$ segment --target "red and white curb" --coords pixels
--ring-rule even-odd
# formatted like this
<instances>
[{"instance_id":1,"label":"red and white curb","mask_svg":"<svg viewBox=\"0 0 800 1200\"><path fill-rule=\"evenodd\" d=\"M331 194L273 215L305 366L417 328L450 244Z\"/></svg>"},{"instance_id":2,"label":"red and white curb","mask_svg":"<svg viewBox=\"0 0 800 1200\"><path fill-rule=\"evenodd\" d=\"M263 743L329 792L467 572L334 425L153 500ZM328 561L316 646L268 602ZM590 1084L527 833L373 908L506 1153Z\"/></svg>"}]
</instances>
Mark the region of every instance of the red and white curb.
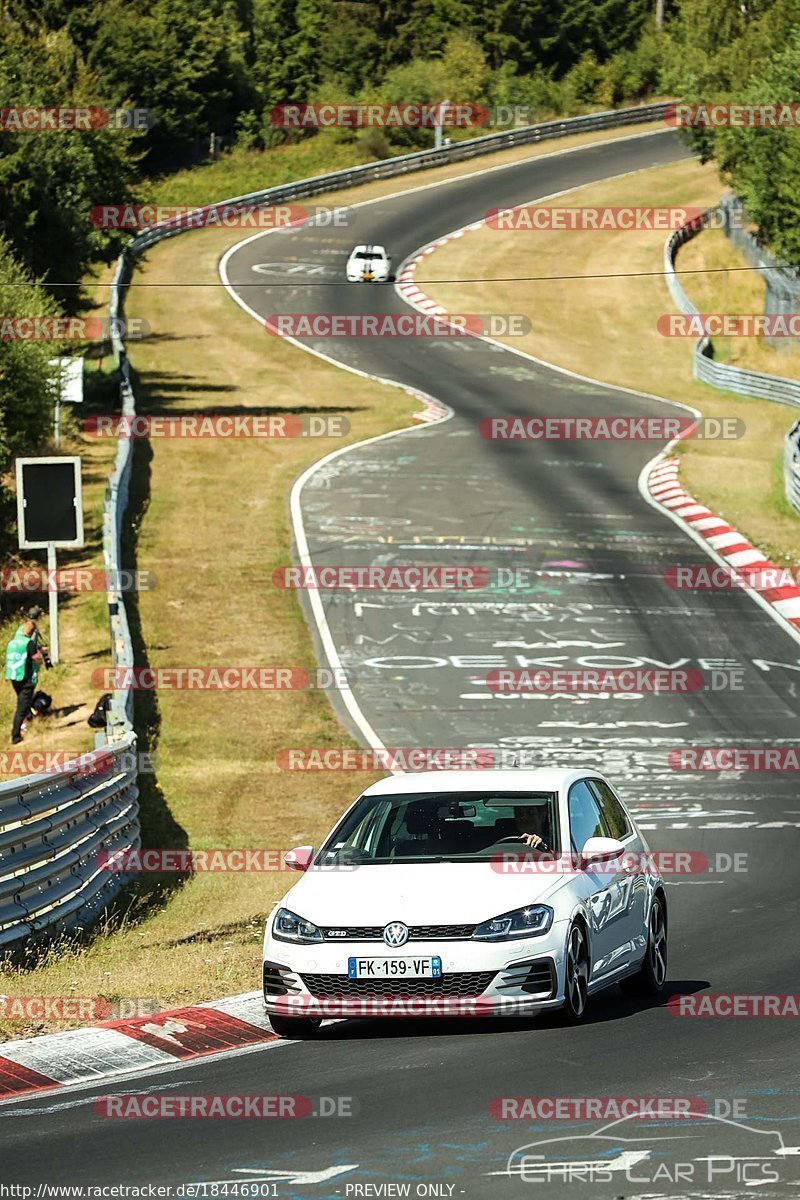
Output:
<instances>
[{"instance_id":1,"label":"red and white curb","mask_svg":"<svg viewBox=\"0 0 800 1200\"><path fill-rule=\"evenodd\" d=\"M454 231L428 244L404 263L396 281L396 290L414 307L420 311L436 315L445 315L447 310L422 291L415 282L415 274L420 262L437 249L469 232L478 230L484 227L485 222L481 220Z\"/></svg>"},{"instance_id":2,"label":"red and white curb","mask_svg":"<svg viewBox=\"0 0 800 1200\"><path fill-rule=\"evenodd\" d=\"M656 462L647 475L647 489L652 499L663 509L706 543L708 547L742 578L751 590L757 593L789 624L800 630L800 587L792 584L767 586L767 581L788 578L789 573L772 562L729 523L698 502L684 490L679 481L679 459L672 457Z\"/></svg>"},{"instance_id":3,"label":"red and white curb","mask_svg":"<svg viewBox=\"0 0 800 1200\"><path fill-rule=\"evenodd\" d=\"M266 1017L261 993L253 992L203 1004L161 1012L155 1016L108 1022L101 1025L0 1044L0 1100L75 1084L97 1082L133 1071L142 1071L212 1054L278 1041Z\"/></svg>"},{"instance_id":4,"label":"red and white curb","mask_svg":"<svg viewBox=\"0 0 800 1200\"><path fill-rule=\"evenodd\" d=\"M419 396L423 403L423 409L411 415L412 419L424 424L433 424L447 419L453 415L453 410L440 401L423 393L417 393L410 389L405 389L412 394Z\"/></svg>"}]
</instances>

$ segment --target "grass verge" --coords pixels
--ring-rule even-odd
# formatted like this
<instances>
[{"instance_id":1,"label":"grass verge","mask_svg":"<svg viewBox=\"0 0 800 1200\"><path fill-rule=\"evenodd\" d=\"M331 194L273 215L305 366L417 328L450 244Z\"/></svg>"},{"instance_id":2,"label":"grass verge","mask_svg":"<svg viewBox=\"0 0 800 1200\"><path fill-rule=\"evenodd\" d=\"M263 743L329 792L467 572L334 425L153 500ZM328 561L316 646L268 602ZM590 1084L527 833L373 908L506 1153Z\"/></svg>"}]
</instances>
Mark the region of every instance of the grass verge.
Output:
<instances>
[{"instance_id":1,"label":"grass verge","mask_svg":"<svg viewBox=\"0 0 800 1200\"><path fill-rule=\"evenodd\" d=\"M164 178L146 183L144 190L150 202L163 205L199 205L366 163L372 160L362 140L342 140L342 131L324 130L313 137L275 147L265 151L235 150L216 161L176 172ZM579 144L583 140L596 140L615 135L617 131L609 130L571 136L557 141L546 141L537 146L521 146L514 150L482 155L471 163L490 162L499 156L506 161L538 152L545 152L563 143ZM435 174L440 178L453 169L460 173L466 168L464 163L436 169ZM653 122L629 126L627 133L653 129ZM397 179L385 180L389 191L397 190ZM455 140L463 140L458 129ZM421 177L415 173L412 179Z\"/></svg>"},{"instance_id":2,"label":"grass verge","mask_svg":"<svg viewBox=\"0 0 800 1200\"><path fill-rule=\"evenodd\" d=\"M60 661L50 672L42 668L37 686L53 696L53 706L47 718L31 720L21 746L11 746L11 728L17 696L4 678L0 692L0 781L10 781L30 773L40 760L56 751L60 755L78 755L94 747L94 731L85 723L101 693L91 682L92 671L111 665L106 592L88 591L60 595L58 611ZM112 468L115 448L110 442L82 435L78 416L62 410L64 425L60 448L43 447L42 454L81 455L85 545L80 551L58 551L58 569L102 569L102 518L107 479ZM28 607L37 603L48 612L47 594L8 592L4 597L3 617L0 621L0 648L3 652ZM3 563L6 571L43 570L46 566L46 552L23 551ZM45 642L50 642L49 620L46 616L38 622Z\"/></svg>"}]
</instances>

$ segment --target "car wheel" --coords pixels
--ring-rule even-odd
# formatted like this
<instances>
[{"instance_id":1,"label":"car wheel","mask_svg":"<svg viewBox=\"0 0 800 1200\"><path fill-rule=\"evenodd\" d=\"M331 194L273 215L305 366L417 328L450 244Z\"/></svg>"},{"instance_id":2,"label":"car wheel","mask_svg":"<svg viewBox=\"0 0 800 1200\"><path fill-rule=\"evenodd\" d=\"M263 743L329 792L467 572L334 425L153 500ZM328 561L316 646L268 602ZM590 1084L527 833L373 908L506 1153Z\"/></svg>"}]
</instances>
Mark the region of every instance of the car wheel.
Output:
<instances>
[{"instance_id":1,"label":"car wheel","mask_svg":"<svg viewBox=\"0 0 800 1200\"><path fill-rule=\"evenodd\" d=\"M587 936L583 926L576 923L571 926L568 937L566 958L564 1016L568 1022L575 1024L584 1020L588 1005L589 963L589 954Z\"/></svg>"},{"instance_id":2,"label":"car wheel","mask_svg":"<svg viewBox=\"0 0 800 1200\"><path fill-rule=\"evenodd\" d=\"M656 895L651 906L648 924L648 939L646 952L640 969L633 975L621 981L620 987L626 995L659 995L663 990L666 982L668 955L666 914L662 900Z\"/></svg>"},{"instance_id":3,"label":"car wheel","mask_svg":"<svg viewBox=\"0 0 800 1200\"><path fill-rule=\"evenodd\" d=\"M276 1014L269 1014L270 1025L275 1033L280 1037L291 1039L301 1039L313 1037L321 1025L321 1018L290 1017Z\"/></svg>"}]
</instances>

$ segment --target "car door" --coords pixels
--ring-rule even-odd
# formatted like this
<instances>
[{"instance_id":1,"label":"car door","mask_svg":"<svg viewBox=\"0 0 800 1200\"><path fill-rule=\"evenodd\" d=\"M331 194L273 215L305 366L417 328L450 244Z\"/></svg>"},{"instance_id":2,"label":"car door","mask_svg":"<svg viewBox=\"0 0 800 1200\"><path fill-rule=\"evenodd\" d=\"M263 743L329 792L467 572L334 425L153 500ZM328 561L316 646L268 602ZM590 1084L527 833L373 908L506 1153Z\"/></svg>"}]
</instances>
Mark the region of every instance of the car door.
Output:
<instances>
[{"instance_id":1,"label":"car door","mask_svg":"<svg viewBox=\"0 0 800 1200\"><path fill-rule=\"evenodd\" d=\"M630 902L630 879L620 862L612 860L581 870L576 877L576 883L589 911L591 928L592 966L590 980L592 984L622 968L630 962L632 954L631 940L632 920L628 907ZM612 837L602 815L599 797L586 778L572 784L568 796L568 812L572 852L577 858L589 837Z\"/></svg>"},{"instance_id":2,"label":"car door","mask_svg":"<svg viewBox=\"0 0 800 1200\"><path fill-rule=\"evenodd\" d=\"M627 879L626 914L627 933L631 941L631 957L635 962L642 956L646 943L646 930L648 883L645 869L644 846L618 797L609 783L603 779L592 777L588 782L598 801L602 820L610 836L622 842L625 847L624 874Z\"/></svg>"}]
</instances>

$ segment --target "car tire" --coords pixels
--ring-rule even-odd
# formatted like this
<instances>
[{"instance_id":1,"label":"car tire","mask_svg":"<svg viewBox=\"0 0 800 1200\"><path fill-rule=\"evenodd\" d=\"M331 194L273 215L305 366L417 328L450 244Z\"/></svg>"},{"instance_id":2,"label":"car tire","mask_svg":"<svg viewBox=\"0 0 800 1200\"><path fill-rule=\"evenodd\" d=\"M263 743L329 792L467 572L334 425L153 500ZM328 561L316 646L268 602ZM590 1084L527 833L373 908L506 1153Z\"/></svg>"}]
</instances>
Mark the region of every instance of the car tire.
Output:
<instances>
[{"instance_id":1,"label":"car tire","mask_svg":"<svg viewBox=\"0 0 800 1200\"><path fill-rule=\"evenodd\" d=\"M589 980L589 951L587 934L583 925L576 922L571 925L567 939L565 962L565 998L562 1012L566 1021L571 1024L578 1024L585 1020L589 1002L588 988Z\"/></svg>"},{"instance_id":2,"label":"car tire","mask_svg":"<svg viewBox=\"0 0 800 1200\"><path fill-rule=\"evenodd\" d=\"M662 898L657 895L653 899L648 920L648 938L646 952L640 968L637 972L621 981L620 986L624 994L634 996L650 995L655 996L663 992L666 983L668 956L666 910Z\"/></svg>"},{"instance_id":3,"label":"car tire","mask_svg":"<svg viewBox=\"0 0 800 1200\"><path fill-rule=\"evenodd\" d=\"M313 1037L319 1029L321 1024L321 1018L290 1017L276 1014L269 1014L270 1025L275 1033L280 1037L290 1039L303 1039Z\"/></svg>"}]
</instances>

